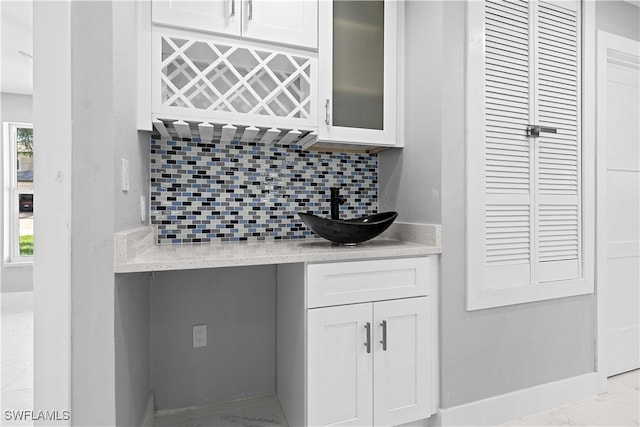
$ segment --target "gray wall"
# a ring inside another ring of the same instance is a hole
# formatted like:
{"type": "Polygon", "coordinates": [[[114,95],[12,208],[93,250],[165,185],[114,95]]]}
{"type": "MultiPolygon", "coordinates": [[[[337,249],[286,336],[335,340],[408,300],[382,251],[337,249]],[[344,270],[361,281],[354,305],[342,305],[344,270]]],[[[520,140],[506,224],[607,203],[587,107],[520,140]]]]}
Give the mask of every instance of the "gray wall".
{"type": "Polygon", "coordinates": [[[242,268],[225,268],[156,273],[151,284],[151,385],[157,409],[166,409],[205,405],[253,396],[275,393],[276,361],[276,271],[275,266],[257,266],[242,268]],[[208,329],[207,347],[192,348],[192,325],[206,324],[208,329]]]}
{"type": "MultiPolygon", "coordinates": [[[[447,130],[442,138],[442,218],[443,240],[441,306],[441,406],[445,408],[594,371],[595,349],[595,304],[593,295],[582,296],[473,312],[465,310],[465,153],[465,132],[461,123],[465,123],[464,84],[464,38],[465,6],[459,2],[445,2],[444,25],[445,59],[444,63],[442,128],[447,130]]],[[[624,35],[638,34],[638,8],[622,2],[599,2],[597,6],[598,23],[601,27],[612,23],[608,30],[624,35]],[[636,16],[632,20],[625,15],[636,16]]]]}
{"type": "MultiPolygon", "coordinates": [[[[141,226],[140,209],[140,196],[145,196],[148,206],[149,198],[149,134],[136,131],[136,104],[137,82],[136,67],[138,54],[136,41],[137,33],[137,2],[112,2],[113,48],[113,158],[113,190],[115,210],[113,220],[113,230],[120,231],[141,226]],[[130,189],[126,192],[122,191],[120,170],[122,158],[129,160],[130,176],[130,189]]],[[[118,426],[139,426],[144,413],[149,393],[150,376],[149,323],[150,314],[149,303],[149,274],[115,274],[115,368],[116,422],[118,426]]]]}
{"type": "Polygon", "coordinates": [[[122,274],[116,275],[115,289],[115,373],[116,395],[116,426],[140,426],[144,410],[146,406],[149,393],[149,366],[150,356],[149,333],[149,280],[148,273],[142,274],[122,274]]]}
{"type": "Polygon", "coordinates": [[[594,325],[593,300],[591,296],[570,298],[470,312],[466,311],[466,303],[465,168],[465,25],[466,7],[463,2],[444,2],[444,42],[442,124],[443,131],[442,146],[442,253],[441,321],[441,407],[447,408],[593,371],[594,365],[594,325]]]}
{"type": "MultiPolygon", "coordinates": [[[[275,268],[264,267],[157,274],[150,289],[148,275],[115,276],[113,272],[113,231],[139,225],[139,196],[146,193],[147,150],[144,139],[134,131],[134,55],[127,43],[135,40],[131,2],[74,2],[72,8],[73,71],[73,112],[72,335],[72,409],[76,425],[134,425],[140,421],[148,388],[155,390],[159,407],[176,407],[208,403],[275,391],[275,268]],[[199,323],[209,324],[209,346],[205,349],[191,349],[191,325],[199,323]],[[119,190],[119,166],[122,156],[130,159],[132,190],[125,194],[119,190]],[[151,374],[143,368],[151,359],[151,374]],[[151,347],[140,344],[150,336],[151,347]]],[[[409,59],[417,67],[405,77],[420,81],[418,70],[424,70],[425,89],[409,99],[407,148],[382,155],[381,205],[400,210],[403,221],[424,222],[443,220],[443,242],[441,308],[442,407],[448,407],[564,378],[593,370],[593,299],[588,296],[474,312],[465,311],[464,166],[464,4],[449,2],[408,5],[408,10],[418,12],[436,27],[422,26],[412,15],[413,31],[423,32],[422,43],[411,44],[418,53],[409,59]],[[442,101],[425,102],[425,97],[442,101]]],[[[623,11],[610,14],[607,6],[598,4],[599,15],[614,17],[599,21],[601,28],[619,29],[630,11],[623,5],[611,6],[623,11]]]]}
{"type": "Polygon", "coordinates": [[[115,276],[113,268],[113,236],[115,231],[141,225],[139,195],[148,195],[148,147],[141,142],[149,139],[138,135],[135,125],[136,103],[136,2],[73,2],[71,12],[73,115],[72,142],[72,263],[71,267],[72,311],[72,411],[75,425],[138,425],[143,415],[149,388],[149,324],[148,275],[115,276]],[[124,193],[120,187],[120,161],[123,157],[129,159],[131,172],[131,191],[124,193]]]}
{"type": "MultiPolygon", "coordinates": [[[[446,408],[594,371],[595,316],[593,295],[589,295],[471,312],[466,312],[466,258],[465,213],[466,194],[465,155],[465,37],[466,5],[461,1],[427,2],[410,1],[407,5],[407,54],[406,147],[402,150],[389,150],[380,154],[380,205],[383,210],[399,210],[401,221],[426,223],[441,220],[443,233],[442,282],[440,307],[441,325],[441,407],[446,408]]],[[[638,39],[638,8],[624,2],[598,2],[598,28],[638,39]]]]}
{"type": "Polygon", "coordinates": [[[438,1],[423,2],[417,1],[408,1],[405,6],[406,62],[402,78],[407,89],[404,116],[404,124],[400,121],[399,126],[405,126],[405,148],[387,150],[379,153],[379,205],[381,211],[395,210],[399,213],[398,222],[433,223],[441,223],[441,143],[442,57],[443,53],[442,34],[442,2],[438,1]]]}
{"type": "MultiPolygon", "coordinates": [[[[0,93],[0,125],[4,122],[12,122],[33,123],[32,106],[32,96],[7,93],[0,93]]],[[[3,261],[0,270],[0,292],[20,292],[33,290],[33,270],[32,265],[12,266],[7,266],[3,261]]],[[[0,227],[0,241],[4,242],[10,236],[4,236],[4,227],[0,227]]],[[[0,200],[0,212],[4,212],[4,196],[0,200]]],[[[4,145],[4,131],[0,136],[0,140],[4,145]]],[[[4,158],[0,164],[0,171],[2,171],[4,164],[4,158]]],[[[4,177],[4,172],[1,172],[0,177],[4,177]]]]}
{"type": "Polygon", "coordinates": [[[596,1],[596,27],[601,30],[616,34],[624,37],[636,40],[640,40],[640,7],[635,6],[625,1],[596,1]]]}

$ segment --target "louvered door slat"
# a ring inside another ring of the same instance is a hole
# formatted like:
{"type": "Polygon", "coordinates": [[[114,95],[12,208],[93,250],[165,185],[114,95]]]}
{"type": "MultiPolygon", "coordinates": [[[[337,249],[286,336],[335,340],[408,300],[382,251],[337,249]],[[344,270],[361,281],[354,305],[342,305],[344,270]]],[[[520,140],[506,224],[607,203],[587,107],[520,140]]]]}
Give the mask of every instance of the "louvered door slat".
{"type": "MultiPolygon", "coordinates": [[[[515,62],[524,65],[528,62],[528,55],[525,51],[524,55],[523,53],[513,49],[509,49],[504,46],[495,43],[487,42],[485,49],[485,52],[488,57],[499,58],[497,59],[503,58],[507,61],[515,62]]],[[[491,36],[491,31],[487,33],[491,36]]]]}

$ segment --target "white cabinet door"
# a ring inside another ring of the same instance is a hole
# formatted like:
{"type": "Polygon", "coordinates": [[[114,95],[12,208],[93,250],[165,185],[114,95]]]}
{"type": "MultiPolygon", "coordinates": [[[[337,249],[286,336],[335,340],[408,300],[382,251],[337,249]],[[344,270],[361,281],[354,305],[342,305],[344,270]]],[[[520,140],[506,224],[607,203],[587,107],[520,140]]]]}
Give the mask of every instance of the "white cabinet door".
{"type": "Polygon", "coordinates": [[[152,19],[154,23],[194,30],[203,31],[248,38],[317,49],[317,10],[318,4],[317,0],[201,0],[152,0],[152,19]]]}
{"type": "Polygon", "coordinates": [[[259,40],[268,41],[312,48],[317,48],[317,12],[318,2],[314,0],[293,1],[289,0],[243,0],[242,36],[259,40]]]}
{"type": "Polygon", "coordinates": [[[241,35],[241,23],[239,5],[239,0],[210,0],[206,1],[170,0],[152,0],[152,21],[155,23],[190,29],[214,32],[224,34],[239,36],[241,35]]]}
{"type": "Polygon", "coordinates": [[[321,308],[308,310],[308,356],[307,399],[308,405],[307,426],[368,426],[373,425],[372,399],[373,339],[369,328],[369,341],[371,346],[367,348],[367,325],[371,329],[372,303],[321,308]]]}
{"type": "Polygon", "coordinates": [[[430,407],[430,362],[428,343],[430,339],[429,319],[430,304],[427,297],[394,300],[374,303],[373,316],[375,352],[374,357],[374,426],[387,426],[403,424],[420,419],[428,418],[431,414],[430,407]]]}
{"type": "Polygon", "coordinates": [[[362,144],[374,146],[397,146],[396,119],[397,97],[397,52],[398,10],[400,2],[392,1],[319,1],[319,34],[318,47],[319,69],[319,140],[327,142],[362,144]]]}

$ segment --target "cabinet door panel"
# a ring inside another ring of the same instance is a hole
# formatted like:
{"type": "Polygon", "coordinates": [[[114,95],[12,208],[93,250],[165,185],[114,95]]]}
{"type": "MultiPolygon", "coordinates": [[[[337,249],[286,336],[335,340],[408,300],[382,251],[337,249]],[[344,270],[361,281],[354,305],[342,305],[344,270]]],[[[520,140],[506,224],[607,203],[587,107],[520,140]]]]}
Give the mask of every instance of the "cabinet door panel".
{"type": "Polygon", "coordinates": [[[375,345],[374,368],[374,422],[376,426],[397,425],[430,417],[430,404],[429,389],[431,368],[428,345],[430,338],[429,319],[430,303],[427,297],[379,302],[374,304],[374,341],[375,345]],[[386,351],[383,347],[384,334],[382,323],[386,321],[386,351]]]}
{"type": "Polygon", "coordinates": [[[240,36],[241,24],[239,5],[239,0],[217,0],[199,1],[177,0],[152,0],[152,21],[156,23],[180,27],[224,34],[240,36]]]}
{"type": "Polygon", "coordinates": [[[243,37],[313,48],[317,48],[317,1],[313,0],[243,0],[243,9],[242,31],[243,37]]]}
{"type": "Polygon", "coordinates": [[[373,346],[369,354],[365,345],[367,339],[365,325],[371,321],[372,305],[369,303],[356,305],[323,308],[308,310],[308,352],[307,403],[308,409],[307,426],[359,426],[372,425],[372,380],[373,346]]]}
{"type": "Polygon", "coordinates": [[[324,141],[346,143],[365,143],[369,145],[394,146],[397,142],[396,128],[398,39],[397,32],[399,2],[378,0],[374,1],[319,1],[319,47],[318,54],[320,67],[319,96],[319,140],[324,141]]]}

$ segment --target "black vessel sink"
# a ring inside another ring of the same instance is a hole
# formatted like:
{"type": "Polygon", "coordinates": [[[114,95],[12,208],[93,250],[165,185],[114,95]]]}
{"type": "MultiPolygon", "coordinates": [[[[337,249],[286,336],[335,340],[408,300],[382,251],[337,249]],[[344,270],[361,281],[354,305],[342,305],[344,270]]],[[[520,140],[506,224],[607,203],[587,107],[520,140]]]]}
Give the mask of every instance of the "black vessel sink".
{"type": "Polygon", "coordinates": [[[364,216],[359,218],[344,220],[334,220],[327,218],[323,218],[312,214],[297,212],[304,223],[316,234],[330,241],[335,243],[351,245],[363,242],[371,239],[379,235],[391,225],[398,215],[398,212],[387,212],[364,216]]]}

